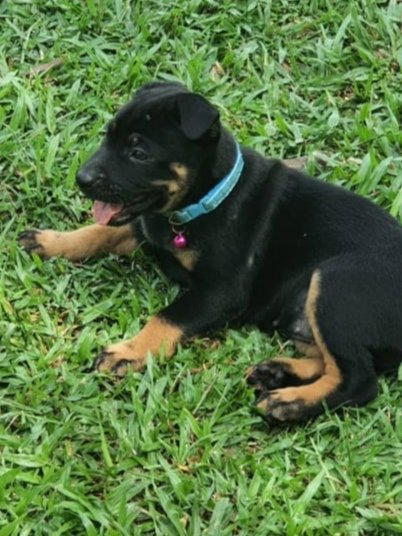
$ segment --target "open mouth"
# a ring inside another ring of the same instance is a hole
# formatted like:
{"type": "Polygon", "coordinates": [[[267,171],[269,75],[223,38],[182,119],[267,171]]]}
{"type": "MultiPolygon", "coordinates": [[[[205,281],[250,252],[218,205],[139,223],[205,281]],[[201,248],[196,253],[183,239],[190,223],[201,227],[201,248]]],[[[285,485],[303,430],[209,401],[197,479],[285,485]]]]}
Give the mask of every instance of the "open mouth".
{"type": "Polygon", "coordinates": [[[163,198],[163,192],[154,192],[151,193],[146,193],[137,196],[135,202],[129,204],[119,203],[112,203],[94,200],[92,211],[93,217],[97,224],[116,226],[122,225],[144,214],[151,212],[159,207],[163,198]]]}
{"type": "Polygon", "coordinates": [[[132,218],[130,214],[128,214],[125,208],[124,204],[120,204],[108,203],[100,201],[94,201],[92,209],[92,214],[94,219],[98,224],[103,225],[117,225],[126,221],[132,218]]]}

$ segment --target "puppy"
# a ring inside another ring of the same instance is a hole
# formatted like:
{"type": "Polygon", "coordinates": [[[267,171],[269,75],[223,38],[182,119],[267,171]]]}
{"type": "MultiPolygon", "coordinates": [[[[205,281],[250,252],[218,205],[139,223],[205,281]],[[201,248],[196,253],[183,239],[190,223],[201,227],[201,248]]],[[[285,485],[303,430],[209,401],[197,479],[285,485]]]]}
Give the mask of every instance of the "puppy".
{"type": "Polygon", "coordinates": [[[377,395],[377,372],[395,367],[402,359],[402,231],[397,221],[369,201],[340,188],[321,182],[238,145],[231,134],[221,126],[217,110],[202,96],[189,92],[181,84],[156,82],[144,85],[110,122],[101,146],[77,173],[77,182],[85,195],[93,200],[93,213],[97,223],[71,232],[28,230],[20,236],[21,246],[44,257],[60,256],[76,261],[102,253],[128,254],[140,244],[156,258],[164,272],[184,287],[184,292],[171,304],[149,320],[134,338],[106,347],[95,360],[96,369],[123,375],[128,368],[142,370],[148,353],[172,356],[178,344],[193,336],[229,325],[254,324],[269,335],[275,331],[292,340],[305,357],[299,359],[278,357],[253,366],[247,372],[247,381],[257,392],[257,406],[267,420],[298,421],[320,414],[324,408],[365,404],[377,395]]]}

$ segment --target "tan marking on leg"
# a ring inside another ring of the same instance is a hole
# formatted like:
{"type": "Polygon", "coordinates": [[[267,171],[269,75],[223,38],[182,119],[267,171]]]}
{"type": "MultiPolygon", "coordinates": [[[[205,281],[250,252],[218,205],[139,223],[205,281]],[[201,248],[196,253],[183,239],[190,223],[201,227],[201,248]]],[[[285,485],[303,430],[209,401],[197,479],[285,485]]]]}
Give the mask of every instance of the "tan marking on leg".
{"type": "MultiPolygon", "coordinates": [[[[64,232],[60,232],[52,230],[39,230],[34,234],[35,247],[31,250],[46,258],[58,256],[66,258],[72,261],[76,261],[93,256],[98,254],[110,252],[120,254],[127,254],[137,247],[137,242],[134,237],[131,225],[126,225],[119,227],[112,227],[95,224],[74,231],[64,232]]],[[[25,245],[22,240],[22,245],[25,245]]]]}
{"type": "Polygon", "coordinates": [[[321,353],[317,345],[316,345],[312,343],[307,343],[300,341],[295,341],[294,343],[297,350],[301,353],[308,357],[320,357],[321,353]]]}
{"type": "Polygon", "coordinates": [[[312,379],[322,375],[324,371],[324,363],[321,355],[315,357],[298,359],[294,358],[280,357],[271,359],[270,362],[281,363],[286,371],[304,381],[312,379]]]}
{"type": "Polygon", "coordinates": [[[334,358],[329,351],[323,339],[318,326],[316,318],[316,312],[317,302],[320,292],[320,277],[317,271],[312,276],[306,302],[306,313],[313,335],[316,345],[322,356],[323,366],[323,374],[318,380],[308,385],[297,387],[292,387],[281,389],[276,391],[276,395],[282,402],[287,402],[299,400],[308,405],[312,405],[318,403],[334,391],[339,385],[341,381],[341,374],[334,358]]]}
{"type": "Polygon", "coordinates": [[[185,250],[174,249],[173,254],[183,267],[189,271],[193,270],[199,258],[199,253],[194,250],[189,250],[185,249],[185,250]]]}
{"type": "Polygon", "coordinates": [[[168,358],[172,356],[178,344],[183,339],[183,332],[179,327],[169,323],[157,316],[151,318],[140,332],[134,337],[125,341],[112,345],[106,348],[99,359],[97,365],[98,370],[103,371],[107,371],[115,369],[119,375],[123,375],[126,371],[128,366],[135,370],[139,370],[143,368],[149,353],[155,356],[160,353],[168,358]],[[118,367],[120,361],[123,361],[122,367],[118,367]],[[130,362],[128,364],[124,363],[126,361],[130,362]]]}
{"type": "Polygon", "coordinates": [[[342,380],[341,373],[336,363],[335,359],[329,351],[322,337],[316,318],[316,312],[317,302],[320,292],[320,280],[319,273],[315,272],[312,277],[306,303],[306,313],[313,334],[314,340],[322,356],[323,370],[322,376],[317,380],[310,384],[297,387],[288,387],[269,392],[268,396],[259,402],[257,406],[263,412],[281,421],[292,420],[298,420],[299,416],[303,416],[303,407],[313,406],[319,404],[339,386],[342,380]]]}
{"type": "Polygon", "coordinates": [[[328,377],[323,376],[315,382],[310,384],[298,387],[287,387],[270,392],[270,400],[277,400],[281,402],[288,402],[299,401],[307,405],[313,405],[321,401],[329,394],[333,391],[334,383],[330,381],[328,377]],[[319,386],[315,385],[319,383],[319,386]]]}
{"type": "Polygon", "coordinates": [[[273,358],[258,364],[246,370],[246,380],[254,390],[261,392],[271,393],[299,383],[315,382],[323,373],[325,367],[321,355],[313,358],[307,358],[299,359],[284,357],[273,358]]]}
{"type": "Polygon", "coordinates": [[[298,387],[287,387],[284,389],[279,389],[276,393],[280,400],[284,402],[288,402],[296,400],[300,400],[306,404],[311,405],[319,403],[336,389],[342,380],[341,373],[334,358],[329,351],[323,339],[317,323],[316,315],[317,309],[317,301],[320,294],[320,279],[319,272],[314,272],[311,280],[306,302],[306,313],[315,342],[322,355],[324,370],[321,378],[311,384],[298,387]]]}
{"type": "Polygon", "coordinates": [[[314,383],[317,389],[317,394],[316,399],[321,399],[328,395],[338,387],[342,380],[341,373],[334,357],[328,349],[318,326],[316,316],[317,301],[320,293],[320,277],[319,272],[315,272],[312,277],[306,303],[306,313],[314,338],[316,344],[322,355],[324,366],[324,373],[321,379],[314,383]]]}

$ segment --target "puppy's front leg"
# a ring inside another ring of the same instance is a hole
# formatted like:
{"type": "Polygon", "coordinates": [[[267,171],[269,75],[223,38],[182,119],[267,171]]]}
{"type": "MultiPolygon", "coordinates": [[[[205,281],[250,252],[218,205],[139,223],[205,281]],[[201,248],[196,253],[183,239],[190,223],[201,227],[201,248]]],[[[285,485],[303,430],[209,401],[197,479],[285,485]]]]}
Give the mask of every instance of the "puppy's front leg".
{"type": "Polygon", "coordinates": [[[127,254],[135,249],[137,245],[137,241],[134,236],[133,226],[129,224],[118,227],[114,227],[95,224],[74,231],[62,232],[51,230],[28,230],[23,232],[19,237],[19,243],[29,253],[33,252],[44,258],[56,257],[63,257],[72,261],[76,261],[91,257],[99,254],[106,253],[127,254]]]}
{"type": "Polygon", "coordinates": [[[137,371],[144,367],[148,353],[156,356],[158,353],[162,353],[165,357],[171,357],[175,351],[177,345],[184,337],[184,332],[182,328],[167,321],[161,314],[150,318],[142,330],[133,338],[112,345],[103,350],[98,356],[95,362],[95,368],[101,372],[110,371],[114,372],[120,376],[124,375],[129,367],[137,371]]]}
{"type": "Polygon", "coordinates": [[[140,370],[144,367],[148,353],[153,355],[162,354],[166,357],[171,357],[174,353],[178,344],[187,338],[221,326],[239,314],[243,304],[240,293],[234,294],[232,285],[229,289],[226,284],[221,286],[215,285],[206,285],[187,292],[165,309],[148,321],[143,329],[133,338],[110,346],[101,352],[95,362],[95,368],[101,371],[111,371],[120,376],[125,374],[128,368],[140,370]]]}

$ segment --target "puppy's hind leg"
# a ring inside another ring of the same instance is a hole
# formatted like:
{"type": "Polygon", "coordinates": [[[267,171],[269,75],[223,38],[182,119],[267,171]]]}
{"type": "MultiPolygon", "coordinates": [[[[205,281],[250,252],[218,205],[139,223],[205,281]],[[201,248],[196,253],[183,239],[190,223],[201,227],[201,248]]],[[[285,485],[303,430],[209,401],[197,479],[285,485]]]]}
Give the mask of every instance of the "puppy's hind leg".
{"type": "Polygon", "coordinates": [[[366,297],[365,288],[357,287],[353,277],[348,281],[351,272],[329,273],[324,269],[322,274],[318,270],[312,277],[306,303],[306,313],[316,346],[321,354],[299,361],[300,366],[291,360],[281,364],[281,370],[287,373],[291,370],[293,377],[298,377],[300,384],[292,386],[288,383],[283,385],[272,385],[272,374],[268,375],[270,381],[264,385],[264,371],[255,367],[253,374],[259,378],[257,390],[260,396],[257,406],[267,420],[288,421],[299,421],[323,413],[325,405],[330,409],[346,405],[363,405],[377,395],[377,379],[374,368],[374,358],[367,349],[370,345],[369,336],[375,330],[366,322],[370,315],[363,318],[359,317],[360,307],[370,307],[366,297]],[[351,289],[356,293],[352,302],[351,298],[351,289]]]}

